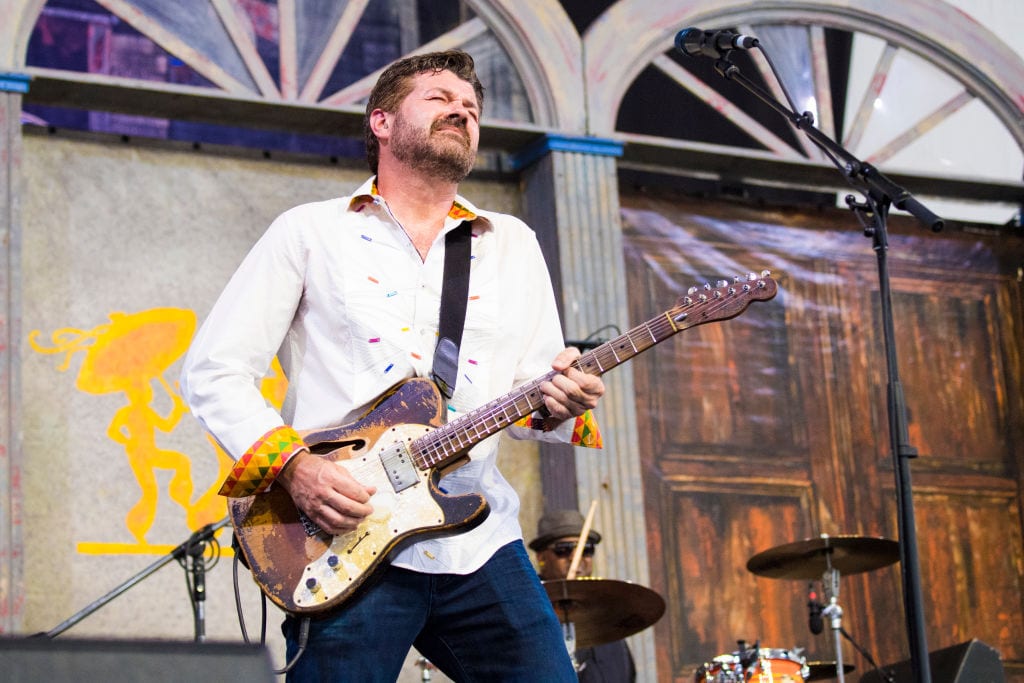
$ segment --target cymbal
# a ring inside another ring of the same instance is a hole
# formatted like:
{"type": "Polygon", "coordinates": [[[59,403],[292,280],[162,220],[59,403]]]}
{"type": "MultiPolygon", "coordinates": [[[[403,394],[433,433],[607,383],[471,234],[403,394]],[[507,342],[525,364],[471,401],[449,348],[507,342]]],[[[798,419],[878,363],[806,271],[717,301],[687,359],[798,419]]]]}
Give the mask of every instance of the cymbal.
{"type": "MultiPolygon", "coordinates": [[[[809,675],[803,680],[808,683],[812,681],[827,680],[837,678],[837,663],[834,661],[815,661],[806,663],[809,670],[809,675]]],[[[844,675],[852,672],[856,669],[854,665],[843,663],[843,670],[844,675]]]]}
{"type": "Polygon", "coordinates": [[[843,575],[873,570],[895,563],[899,558],[899,547],[896,541],[884,538],[855,536],[823,536],[783,545],[760,552],[747,561],[747,569],[756,574],[770,578],[802,579],[807,580],[819,578],[830,566],[843,575]]]}
{"type": "Polygon", "coordinates": [[[543,585],[560,621],[574,623],[577,648],[586,648],[622,639],[641,631],[659,620],[665,611],[665,601],[658,593],[647,587],[624,581],[584,577],[571,580],[559,579],[544,581],[543,585]]]}

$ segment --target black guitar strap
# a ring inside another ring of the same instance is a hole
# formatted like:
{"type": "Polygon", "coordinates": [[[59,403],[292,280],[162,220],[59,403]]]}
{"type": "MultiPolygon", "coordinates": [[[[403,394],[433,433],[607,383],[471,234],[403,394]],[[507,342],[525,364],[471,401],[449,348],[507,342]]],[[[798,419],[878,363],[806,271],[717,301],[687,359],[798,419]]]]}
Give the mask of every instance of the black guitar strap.
{"type": "Polygon", "coordinates": [[[471,231],[470,221],[464,221],[445,236],[445,257],[441,298],[438,342],[434,354],[432,378],[444,396],[449,399],[453,394],[457,378],[459,350],[463,335],[469,288],[471,231]]]}

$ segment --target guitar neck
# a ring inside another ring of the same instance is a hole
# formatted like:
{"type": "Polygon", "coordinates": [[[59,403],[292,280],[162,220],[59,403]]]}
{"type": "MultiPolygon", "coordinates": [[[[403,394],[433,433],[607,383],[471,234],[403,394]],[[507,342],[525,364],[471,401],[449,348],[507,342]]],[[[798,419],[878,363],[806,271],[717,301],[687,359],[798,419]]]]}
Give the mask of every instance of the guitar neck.
{"type": "MultiPolygon", "coordinates": [[[[583,354],[573,362],[574,367],[590,375],[599,376],[685,329],[710,322],[728,319],[740,314],[751,301],[771,299],[776,293],[776,283],[763,272],[760,278],[751,274],[746,283],[720,283],[716,290],[705,284],[703,291],[692,287],[687,296],[680,298],[674,307],[617,337],[583,354]]],[[[444,466],[464,456],[471,447],[540,409],[544,398],[540,385],[555,376],[555,370],[546,374],[522,385],[507,394],[473,410],[413,441],[410,450],[417,467],[422,470],[444,466]]]]}

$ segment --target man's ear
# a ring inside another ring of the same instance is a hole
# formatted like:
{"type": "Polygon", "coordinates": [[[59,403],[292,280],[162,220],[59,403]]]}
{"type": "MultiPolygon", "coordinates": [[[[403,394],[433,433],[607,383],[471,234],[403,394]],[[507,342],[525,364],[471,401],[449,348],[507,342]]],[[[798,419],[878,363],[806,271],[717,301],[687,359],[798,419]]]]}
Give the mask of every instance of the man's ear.
{"type": "Polygon", "coordinates": [[[388,113],[379,108],[372,110],[369,116],[369,121],[370,129],[378,139],[382,140],[389,137],[391,116],[388,113]]]}

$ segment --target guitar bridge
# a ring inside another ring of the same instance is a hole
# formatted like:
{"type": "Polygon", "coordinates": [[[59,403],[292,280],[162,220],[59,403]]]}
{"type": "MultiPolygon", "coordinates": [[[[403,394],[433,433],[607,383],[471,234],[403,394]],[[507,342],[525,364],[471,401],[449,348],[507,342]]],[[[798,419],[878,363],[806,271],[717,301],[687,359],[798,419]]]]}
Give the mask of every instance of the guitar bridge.
{"type": "Polygon", "coordinates": [[[398,441],[383,449],[380,454],[381,463],[393,488],[396,493],[400,492],[415,485],[420,481],[417,470],[411,459],[405,443],[398,441]]]}

